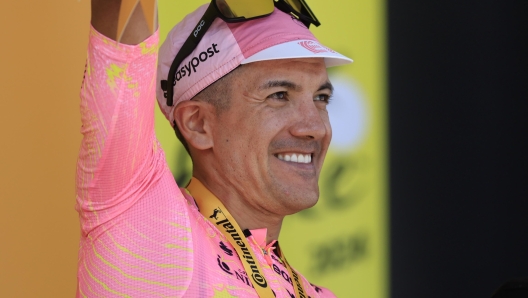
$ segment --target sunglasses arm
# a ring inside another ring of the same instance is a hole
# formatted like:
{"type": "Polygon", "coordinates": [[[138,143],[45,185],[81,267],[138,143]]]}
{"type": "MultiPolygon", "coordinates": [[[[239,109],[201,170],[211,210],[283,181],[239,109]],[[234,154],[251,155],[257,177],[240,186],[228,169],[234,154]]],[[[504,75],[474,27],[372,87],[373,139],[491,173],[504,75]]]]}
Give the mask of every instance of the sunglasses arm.
{"type": "MultiPolygon", "coordinates": [[[[275,7],[288,14],[292,15],[300,21],[308,28],[309,28],[311,24],[315,25],[316,27],[320,26],[320,23],[316,18],[314,19],[303,14],[304,13],[306,13],[306,11],[302,11],[310,8],[303,6],[303,10],[299,12],[295,11],[291,6],[284,1],[277,1],[275,2],[274,3],[275,7]]],[[[310,13],[313,15],[310,10],[309,14],[310,13]]]]}
{"type": "Polygon", "coordinates": [[[207,31],[218,15],[216,8],[211,3],[208,7],[206,11],[178,52],[170,67],[167,80],[161,80],[161,87],[167,100],[167,106],[173,106],[174,87],[176,83],[175,77],[178,67],[183,61],[184,59],[188,57],[197,46],[207,31]],[[172,86],[168,83],[172,81],[172,86]]]}

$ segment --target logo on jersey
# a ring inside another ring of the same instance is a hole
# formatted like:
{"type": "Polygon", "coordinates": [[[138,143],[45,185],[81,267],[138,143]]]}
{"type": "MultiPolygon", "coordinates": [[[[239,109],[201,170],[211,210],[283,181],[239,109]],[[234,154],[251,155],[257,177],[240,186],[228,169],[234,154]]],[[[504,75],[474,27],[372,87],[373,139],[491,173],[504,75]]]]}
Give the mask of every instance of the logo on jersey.
{"type": "Polygon", "coordinates": [[[229,248],[221,241],[220,241],[219,245],[222,250],[229,256],[233,256],[233,251],[229,248]]]}
{"type": "Polygon", "coordinates": [[[217,261],[219,267],[225,272],[231,275],[233,275],[233,273],[231,273],[230,268],[224,261],[221,257],[220,255],[216,255],[218,256],[217,261]]]}

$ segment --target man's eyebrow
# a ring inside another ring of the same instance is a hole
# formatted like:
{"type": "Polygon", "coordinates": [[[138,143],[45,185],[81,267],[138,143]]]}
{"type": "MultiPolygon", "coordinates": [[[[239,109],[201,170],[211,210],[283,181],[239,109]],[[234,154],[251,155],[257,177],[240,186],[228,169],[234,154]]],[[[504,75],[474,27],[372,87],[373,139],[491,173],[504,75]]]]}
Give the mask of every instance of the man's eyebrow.
{"type": "MultiPolygon", "coordinates": [[[[277,87],[282,87],[293,90],[298,91],[302,89],[302,87],[290,81],[284,80],[272,80],[274,81],[269,81],[265,83],[259,87],[260,90],[272,88],[277,87]]],[[[331,93],[333,93],[334,88],[332,84],[331,83],[327,81],[319,87],[317,91],[325,90],[326,89],[330,90],[331,93]]]]}
{"type": "Polygon", "coordinates": [[[284,80],[271,80],[273,81],[269,81],[260,86],[259,89],[262,90],[277,87],[283,87],[288,89],[299,90],[301,89],[301,87],[290,81],[284,80]]]}
{"type": "Polygon", "coordinates": [[[324,89],[329,89],[332,94],[334,90],[334,89],[333,85],[329,82],[327,80],[327,82],[320,86],[318,90],[316,91],[326,90],[324,89]]]}

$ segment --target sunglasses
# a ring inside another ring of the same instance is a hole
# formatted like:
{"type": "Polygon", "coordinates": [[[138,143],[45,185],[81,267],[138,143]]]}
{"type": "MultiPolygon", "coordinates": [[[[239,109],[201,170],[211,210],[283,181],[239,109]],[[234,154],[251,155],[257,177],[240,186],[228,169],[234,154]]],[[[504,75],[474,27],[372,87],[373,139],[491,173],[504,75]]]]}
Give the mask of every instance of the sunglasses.
{"type": "Polygon", "coordinates": [[[317,19],[304,0],[254,0],[250,1],[244,0],[212,0],[206,11],[175,57],[170,67],[167,80],[161,80],[161,87],[164,92],[164,96],[167,100],[167,106],[173,106],[174,85],[176,84],[175,77],[178,66],[182,63],[184,59],[192,53],[199,43],[215,19],[218,17],[229,23],[241,22],[268,16],[273,12],[275,7],[297,19],[307,27],[312,24],[319,27],[320,23],[317,19]],[[168,82],[173,82],[171,87],[168,82]]]}

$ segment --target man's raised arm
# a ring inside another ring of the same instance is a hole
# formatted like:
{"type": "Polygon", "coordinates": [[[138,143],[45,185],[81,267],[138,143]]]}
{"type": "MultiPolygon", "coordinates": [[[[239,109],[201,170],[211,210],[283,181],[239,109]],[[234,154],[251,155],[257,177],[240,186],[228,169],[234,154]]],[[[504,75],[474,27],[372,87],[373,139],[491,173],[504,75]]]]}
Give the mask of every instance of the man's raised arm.
{"type": "MultiPolygon", "coordinates": [[[[151,35],[151,23],[146,21],[141,4],[124,9],[127,16],[132,13],[121,39],[121,43],[116,43],[118,23],[123,5],[120,0],[92,0],[92,25],[89,34],[85,74],[80,93],[81,131],[83,137],[79,153],[76,182],[76,208],[80,216],[81,235],[79,252],[77,297],[183,297],[193,276],[193,245],[189,219],[187,215],[187,202],[175,182],[155,133],[154,126],[154,111],[156,99],[156,67],[159,37],[158,31],[151,35]]],[[[150,14],[155,8],[145,5],[150,14]]],[[[152,3],[152,0],[141,0],[140,3],[152,3]]]]}
{"type": "Polygon", "coordinates": [[[151,34],[143,13],[142,5],[138,3],[134,9],[129,9],[132,14],[120,43],[115,42],[117,34],[117,25],[122,5],[120,0],[92,0],[92,21],[93,27],[90,31],[85,74],[80,93],[80,104],[83,140],[80,148],[77,171],[77,209],[81,216],[81,224],[84,234],[88,235],[98,228],[105,230],[103,224],[116,218],[141,198],[165,171],[165,158],[155,137],[154,124],[154,113],[157,51],[158,47],[158,33],[151,34]]]}
{"type": "MultiPolygon", "coordinates": [[[[92,25],[97,31],[111,39],[117,40],[118,20],[122,1],[127,1],[125,0],[91,0],[91,21],[92,25]]],[[[143,10],[141,3],[138,3],[133,12],[121,38],[120,42],[127,44],[137,44],[144,40],[151,35],[143,10]]],[[[157,19],[155,25],[157,28],[157,19]]]]}

